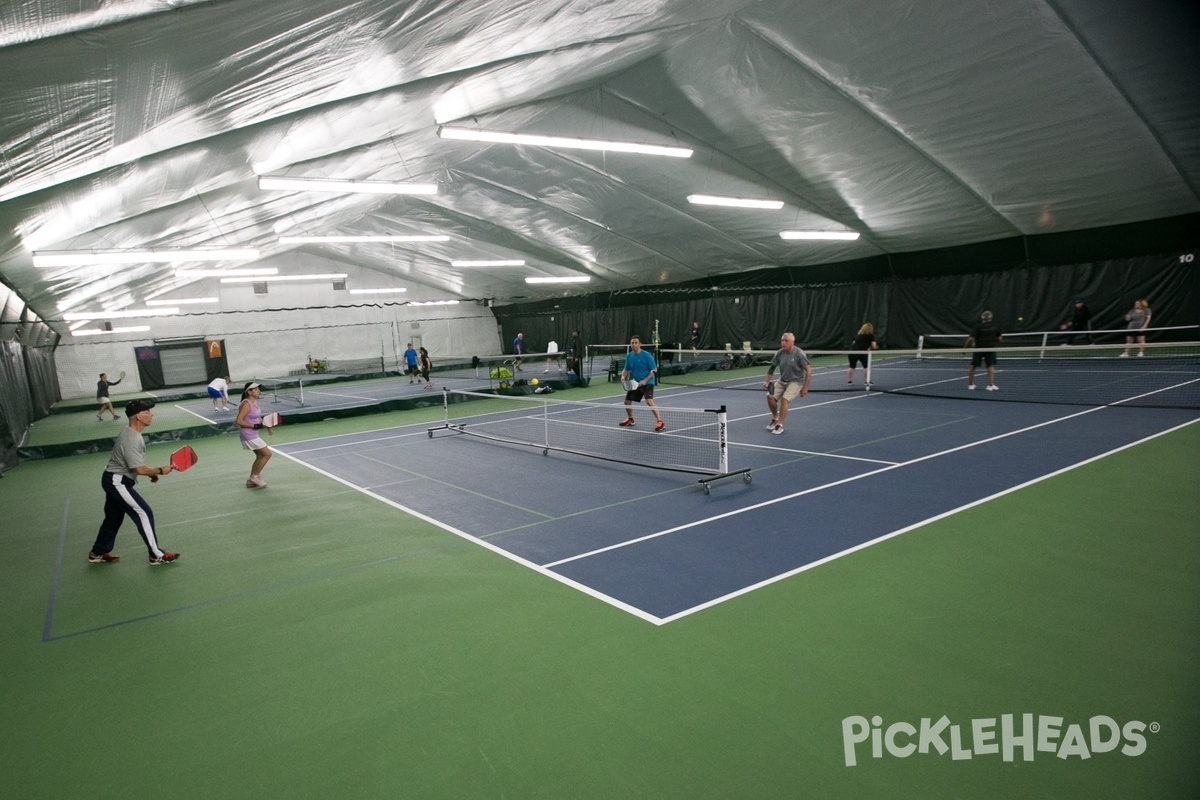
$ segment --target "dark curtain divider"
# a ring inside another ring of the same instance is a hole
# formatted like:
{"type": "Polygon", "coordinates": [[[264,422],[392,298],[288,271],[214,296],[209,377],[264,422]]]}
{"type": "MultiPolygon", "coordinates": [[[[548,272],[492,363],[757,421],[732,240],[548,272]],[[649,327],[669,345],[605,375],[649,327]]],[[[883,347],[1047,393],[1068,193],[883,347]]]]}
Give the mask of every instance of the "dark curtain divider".
{"type": "Polygon", "coordinates": [[[23,300],[7,286],[0,284],[0,474],[15,466],[19,459],[19,448],[33,422],[47,415],[51,406],[61,397],[53,351],[59,337],[54,331],[27,308],[23,300]]]}
{"type": "Polygon", "coordinates": [[[1181,262],[1178,257],[1154,257],[1047,268],[1031,268],[976,275],[960,275],[928,280],[895,281],[890,285],[888,305],[891,310],[891,330],[904,344],[889,343],[893,346],[913,347],[921,335],[959,333],[965,337],[985,309],[993,312],[1002,331],[1011,333],[1053,331],[1072,318],[1074,298],[1082,299],[1092,312],[1092,328],[1098,330],[1124,328],[1124,316],[1139,297],[1148,299],[1153,312],[1152,327],[1200,324],[1200,274],[1193,263],[1181,262]]]}
{"type": "Polygon", "coordinates": [[[26,346],[23,353],[26,371],[28,377],[31,406],[34,420],[47,416],[53,406],[61,397],[61,391],[58,381],[54,349],[48,346],[32,347],[26,346]]]}
{"type": "Polygon", "coordinates": [[[14,341],[0,341],[0,472],[10,469],[17,464],[17,448],[34,419],[27,376],[24,365],[21,345],[14,341]]]}
{"type": "Polygon", "coordinates": [[[690,346],[689,331],[693,320],[700,322],[704,349],[740,348],[746,340],[756,349],[776,348],[781,332],[792,330],[803,347],[811,349],[846,349],[863,322],[872,322],[884,347],[915,348],[922,335],[968,333],[983,310],[992,310],[1006,332],[1055,330],[1071,318],[1074,298],[1082,298],[1093,312],[1093,328],[1120,328],[1135,299],[1148,298],[1156,327],[1200,324],[1200,273],[1196,263],[1178,254],[1089,263],[831,285],[767,286],[748,280],[742,288],[694,286],[690,291],[643,290],[535,303],[496,307],[495,312],[509,342],[521,330],[531,352],[542,350],[552,337],[564,348],[572,329],[579,329],[586,344],[624,344],[634,332],[649,341],[657,318],[662,344],[690,346]]]}
{"type": "Polygon", "coordinates": [[[166,388],[165,379],[159,354],[158,348],[154,346],[137,346],[135,350],[135,358],[138,369],[140,382],[143,390],[154,390],[166,388]]]}

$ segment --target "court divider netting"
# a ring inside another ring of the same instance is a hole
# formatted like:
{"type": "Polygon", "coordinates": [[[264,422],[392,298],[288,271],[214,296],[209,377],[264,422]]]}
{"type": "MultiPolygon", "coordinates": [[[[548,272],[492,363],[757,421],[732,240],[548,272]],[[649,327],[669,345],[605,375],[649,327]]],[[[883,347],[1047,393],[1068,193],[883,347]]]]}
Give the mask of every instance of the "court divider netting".
{"type": "Polygon", "coordinates": [[[666,428],[656,432],[650,409],[635,406],[635,425],[626,428],[618,425],[626,417],[624,405],[564,400],[544,396],[510,395],[443,389],[444,423],[427,431],[431,439],[439,432],[458,434],[502,443],[541,449],[543,454],[560,452],[645,468],[703,475],[698,481],[707,495],[712,482],[740,475],[746,484],[752,481],[750,468],[731,470],[729,464],[728,420],[725,406],[715,409],[657,407],[666,428]]]}
{"type": "MultiPolygon", "coordinates": [[[[850,351],[805,350],[814,368],[809,392],[871,391],[943,398],[1084,405],[1183,408],[1200,408],[1200,343],[1167,343],[1098,345],[1014,347],[994,347],[996,391],[987,391],[987,365],[976,367],[975,390],[970,390],[967,375],[973,354],[989,351],[947,347],[904,350],[862,351],[867,366],[856,365],[852,379],[849,373],[850,351]]],[[[765,392],[764,377],[775,350],[695,351],[689,349],[660,352],[658,383],[665,386],[688,386],[765,392]]]]}

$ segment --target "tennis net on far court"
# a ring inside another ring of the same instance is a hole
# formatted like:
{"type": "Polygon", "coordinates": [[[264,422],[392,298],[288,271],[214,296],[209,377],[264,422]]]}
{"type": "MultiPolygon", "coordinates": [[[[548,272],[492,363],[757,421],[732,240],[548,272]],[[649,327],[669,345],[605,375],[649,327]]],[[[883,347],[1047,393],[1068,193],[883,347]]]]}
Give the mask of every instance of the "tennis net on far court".
{"type": "MultiPolygon", "coordinates": [[[[997,391],[987,391],[986,365],[976,367],[975,390],[968,389],[967,371],[975,351],[958,348],[910,350],[880,350],[864,353],[866,368],[857,363],[851,383],[848,351],[806,351],[814,368],[809,391],[873,391],[933,397],[1098,406],[1200,408],[1200,344],[1191,342],[1136,345],[1089,345],[1053,347],[995,347],[997,391]]],[[[659,384],[764,391],[764,377],[774,351],[699,352],[679,351],[679,360],[659,364],[659,384]]]]}
{"type": "Polygon", "coordinates": [[[657,408],[666,427],[655,432],[654,418],[648,408],[637,407],[634,412],[636,421],[632,427],[618,426],[627,417],[623,405],[562,400],[534,395],[502,395],[445,389],[443,393],[445,418],[443,424],[427,431],[430,437],[441,431],[486,439],[492,441],[541,449],[545,455],[555,451],[653,469],[705,475],[700,481],[707,495],[709,482],[737,474],[750,483],[750,469],[730,470],[728,454],[728,424],[725,406],[715,409],[657,408]]]}
{"type": "Polygon", "coordinates": [[[264,396],[268,396],[273,403],[290,403],[300,406],[306,406],[304,396],[306,380],[301,377],[282,379],[264,379],[260,381],[264,396]]]}

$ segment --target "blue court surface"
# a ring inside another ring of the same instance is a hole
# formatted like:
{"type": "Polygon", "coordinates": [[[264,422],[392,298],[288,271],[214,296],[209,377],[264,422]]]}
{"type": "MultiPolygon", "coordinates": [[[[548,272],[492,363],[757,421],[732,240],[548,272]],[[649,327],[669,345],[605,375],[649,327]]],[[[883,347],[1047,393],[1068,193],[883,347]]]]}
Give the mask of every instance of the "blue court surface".
{"type": "MultiPolygon", "coordinates": [[[[878,393],[812,394],[794,403],[782,436],[764,429],[769,417],[762,394],[742,391],[662,387],[656,397],[662,408],[728,407],[730,470],[750,468],[751,482],[738,476],[715,482],[706,495],[695,477],[445,433],[430,437],[427,424],[292,443],[276,449],[289,458],[655,624],[662,624],[925,525],[935,520],[1200,419],[1200,410],[1072,406],[923,398],[878,393]]],[[[649,413],[637,405],[638,431],[617,428],[623,412],[614,396],[611,436],[671,436],[679,433],[648,434],[649,413]]]]}

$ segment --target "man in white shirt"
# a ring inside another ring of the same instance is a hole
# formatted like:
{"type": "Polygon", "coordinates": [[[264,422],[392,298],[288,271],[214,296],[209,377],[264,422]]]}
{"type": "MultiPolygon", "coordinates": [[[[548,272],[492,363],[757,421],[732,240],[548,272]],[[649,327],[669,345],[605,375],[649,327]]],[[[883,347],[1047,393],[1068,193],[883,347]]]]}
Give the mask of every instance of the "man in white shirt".
{"type": "Polygon", "coordinates": [[[229,379],[227,376],[214,379],[207,387],[208,394],[213,401],[214,409],[214,414],[228,410],[228,393],[229,379]]]}

